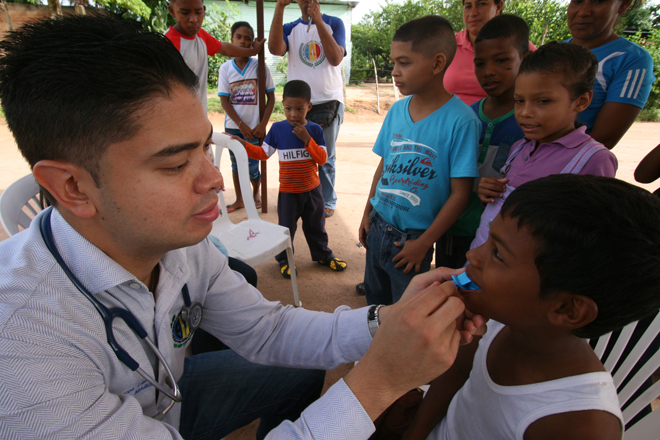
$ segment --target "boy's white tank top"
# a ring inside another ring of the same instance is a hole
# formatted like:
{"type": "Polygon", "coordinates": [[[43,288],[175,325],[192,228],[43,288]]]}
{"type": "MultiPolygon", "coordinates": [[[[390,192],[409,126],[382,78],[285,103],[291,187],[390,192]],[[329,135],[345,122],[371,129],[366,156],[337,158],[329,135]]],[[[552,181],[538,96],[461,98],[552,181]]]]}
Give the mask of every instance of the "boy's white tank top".
{"type": "Polygon", "coordinates": [[[486,364],[487,354],[492,341],[504,326],[500,322],[489,321],[487,334],[481,340],[473,362],[473,366],[469,379],[451,401],[447,415],[427,438],[434,440],[471,440],[480,439],[499,440],[522,440],[526,429],[535,421],[549,415],[574,411],[599,410],[609,412],[616,416],[624,426],[616,391],[610,372],[595,372],[534,384],[515,386],[502,386],[493,382],[488,373],[486,364]]]}

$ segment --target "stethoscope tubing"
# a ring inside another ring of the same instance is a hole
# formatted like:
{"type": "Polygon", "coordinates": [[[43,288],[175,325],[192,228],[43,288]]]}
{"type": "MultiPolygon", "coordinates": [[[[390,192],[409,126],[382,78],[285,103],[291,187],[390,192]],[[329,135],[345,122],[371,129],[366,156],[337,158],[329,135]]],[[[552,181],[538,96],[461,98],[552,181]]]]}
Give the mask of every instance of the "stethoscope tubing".
{"type": "Polygon", "coordinates": [[[50,220],[53,208],[49,207],[41,218],[40,229],[44,242],[56,261],[72,283],[93,305],[99,313],[104,323],[108,343],[120,361],[132,370],[136,372],[159,391],[169,397],[172,401],[167,408],[154,417],[158,420],[162,420],[163,416],[171,409],[176,402],[181,402],[182,398],[178,385],[168,364],[159,349],[148,337],[147,333],[133,314],[124,309],[118,308],[109,309],[94,297],[89,291],[77,278],[66,264],[57,249],[53,238],[50,220]],[[147,343],[154,352],[165,369],[170,380],[173,392],[163,386],[147,374],[131,356],[119,345],[114,337],[112,326],[113,318],[120,318],[142,339],[147,343]]]}

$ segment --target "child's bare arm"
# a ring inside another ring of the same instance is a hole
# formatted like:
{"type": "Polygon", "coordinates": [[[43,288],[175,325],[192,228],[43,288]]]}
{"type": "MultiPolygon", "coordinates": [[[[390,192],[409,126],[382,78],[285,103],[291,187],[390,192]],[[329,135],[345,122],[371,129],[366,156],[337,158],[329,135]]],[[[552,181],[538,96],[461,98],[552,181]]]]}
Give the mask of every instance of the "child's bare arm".
{"type": "Polygon", "coordinates": [[[249,57],[258,54],[263,46],[266,40],[261,38],[261,40],[255,39],[252,48],[243,48],[227,42],[222,42],[221,46],[218,52],[223,55],[233,57],[249,57]]]}
{"type": "Polygon", "coordinates": [[[402,438],[406,440],[421,440],[426,439],[435,426],[446,416],[449,405],[452,399],[468,379],[480,337],[475,337],[471,343],[460,347],[456,360],[449,370],[433,381],[410,426],[402,438]]]}
{"type": "Polygon", "coordinates": [[[221,95],[220,98],[222,107],[226,114],[238,127],[242,134],[246,139],[250,140],[254,139],[251,127],[244,123],[239,116],[231,104],[228,96],[221,95]]]}
{"type": "Polygon", "coordinates": [[[263,117],[258,125],[254,129],[252,133],[256,138],[263,139],[266,133],[266,128],[273,110],[275,102],[275,92],[268,92],[266,95],[266,104],[263,117]]]}
{"type": "Polygon", "coordinates": [[[382,175],[384,164],[384,160],[385,159],[381,158],[380,162],[374,174],[371,187],[359,229],[359,240],[366,250],[367,248],[366,237],[366,233],[369,229],[369,217],[373,207],[369,201],[375,196],[375,193],[378,182],[382,175]]]}
{"type": "Polygon", "coordinates": [[[617,417],[608,412],[599,410],[587,410],[585,411],[576,411],[557,414],[544,417],[532,423],[526,430],[524,434],[524,440],[552,440],[561,438],[563,440],[621,440],[621,425],[617,417]]]}
{"type": "Polygon", "coordinates": [[[505,178],[487,177],[481,178],[477,188],[477,194],[482,203],[493,203],[495,198],[501,197],[505,189],[505,184],[509,180],[505,178]]]}
{"type": "MultiPolygon", "coordinates": [[[[430,227],[418,238],[413,240],[409,239],[404,242],[403,249],[391,260],[396,263],[395,268],[403,268],[404,273],[408,273],[412,270],[419,272],[422,263],[426,254],[431,247],[455,222],[468,205],[473,184],[473,178],[469,177],[462,178],[451,178],[451,192],[446,202],[437,215],[430,227]]],[[[400,246],[400,242],[395,242],[395,246],[400,246]]]]}
{"type": "Polygon", "coordinates": [[[641,183],[651,183],[660,177],[660,145],[658,145],[644,157],[635,170],[634,174],[635,180],[641,183]]]}

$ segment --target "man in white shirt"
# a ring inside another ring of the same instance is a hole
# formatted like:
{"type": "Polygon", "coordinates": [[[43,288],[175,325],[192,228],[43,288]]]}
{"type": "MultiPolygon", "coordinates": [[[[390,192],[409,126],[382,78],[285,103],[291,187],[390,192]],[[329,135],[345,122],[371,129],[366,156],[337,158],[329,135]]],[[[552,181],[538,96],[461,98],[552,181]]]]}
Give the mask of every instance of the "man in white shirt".
{"type": "Polygon", "coordinates": [[[0,439],[159,438],[219,438],[258,417],[285,419],[301,409],[282,400],[313,401],[320,375],[282,367],[329,369],[340,364],[362,359],[350,373],[302,412],[299,419],[260,427],[259,438],[306,439],[366,439],[374,431],[372,421],[403,393],[438,376],[453,362],[461,336],[471,338],[455,326],[464,311],[461,301],[449,297],[454,286],[437,285],[449,275],[435,271],[415,280],[401,302],[389,307],[352,310],[342,306],[332,314],[309,311],[268,301],[227,266],[226,260],[206,238],[218,214],[217,195],[224,182],[208,157],[212,130],[197,92],[198,82],[173,45],[159,34],[145,32],[131,23],[100,17],[70,16],[28,24],[0,41],[0,97],[9,127],[53,208],[41,212],[27,229],[0,244],[0,439]],[[199,321],[201,327],[233,349],[185,358],[185,350],[199,321]],[[171,406],[174,382],[179,384],[184,400],[171,406]],[[110,332],[99,312],[107,308],[105,322],[115,316],[110,332]],[[135,328],[139,325],[152,345],[138,337],[135,328]],[[136,372],[132,361],[138,362],[143,374],[136,372]],[[73,276],[84,286],[74,287],[73,276]]]}

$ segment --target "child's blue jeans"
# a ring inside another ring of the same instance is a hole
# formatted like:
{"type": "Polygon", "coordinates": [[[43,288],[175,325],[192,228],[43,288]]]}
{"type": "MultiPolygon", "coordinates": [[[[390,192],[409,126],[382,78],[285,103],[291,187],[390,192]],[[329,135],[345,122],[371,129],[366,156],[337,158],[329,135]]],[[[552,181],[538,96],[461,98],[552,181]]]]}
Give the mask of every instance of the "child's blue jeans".
{"type": "Polygon", "coordinates": [[[386,222],[376,211],[372,210],[369,223],[370,227],[367,233],[367,255],[364,281],[367,304],[380,304],[389,305],[398,301],[414,276],[420,273],[427,272],[430,268],[434,250],[432,245],[429,249],[420,267],[420,272],[411,271],[407,274],[402,271],[405,266],[400,269],[395,268],[396,263],[391,260],[403,249],[406,240],[419,238],[425,231],[421,230],[413,230],[406,232],[402,232],[386,222]],[[394,245],[395,242],[401,242],[399,246],[394,245]]]}

